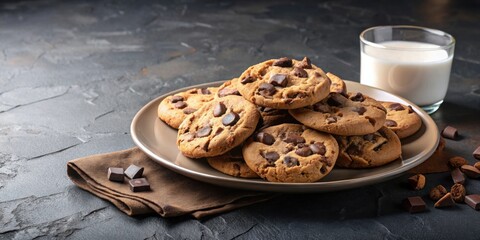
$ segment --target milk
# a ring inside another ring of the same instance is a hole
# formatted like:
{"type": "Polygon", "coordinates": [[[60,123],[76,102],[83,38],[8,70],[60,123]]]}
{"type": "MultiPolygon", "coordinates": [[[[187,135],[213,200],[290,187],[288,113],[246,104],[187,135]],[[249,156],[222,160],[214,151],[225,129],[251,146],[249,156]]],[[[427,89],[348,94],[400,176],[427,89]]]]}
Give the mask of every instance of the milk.
{"type": "Polygon", "coordinates": [[[426,43],[401,41],[388,41],[377,44],[388,48],[381,48],[365,45],[361,55],[361,83],[367,85],[373,86],[401,96],[420,106],[424,106],[433,104],[443,100],[447,91],[453,54],[449,57],[447,51],[442,49],[438,49],[438,45],[426,43]],[[389,48],[402,48],[401,50],[389,48]],[[425,50],[426,48],[433,50],[425,50]]]}

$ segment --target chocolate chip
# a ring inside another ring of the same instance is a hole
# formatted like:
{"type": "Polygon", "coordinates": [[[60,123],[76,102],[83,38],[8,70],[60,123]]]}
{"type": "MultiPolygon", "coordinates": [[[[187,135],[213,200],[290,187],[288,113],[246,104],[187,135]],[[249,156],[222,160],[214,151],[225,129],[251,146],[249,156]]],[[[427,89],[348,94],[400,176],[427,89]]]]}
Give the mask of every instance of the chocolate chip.
{"type": "Polygon", "coordinates": [[[323,143],[319,142],[315,142],[315,143],[309,145],[309,147],[312,151],[314,154],[318,154],[323,155],[326,153],[326,147],[323,143]]]}
{"type": "Polygon", "coordinates": [[[298,166],[299,164],[298,159],[294,157],[289,156],[285,156],[283,161],[286,166],[289,167],[298,166]]]}
{"type": "Polygon", "coordinates": [[[365,98],[362,93],[358,92],[356,94],[350,97],[350,100],[359,102],[363,102],[365,99],[365,98]]]}
{"type": "Polygon", "coordinates": [[[251,83],[255,81],[256,79],[256,78],[250,75],[245,76],[243,79],[242,78],[240,82],[243,84],[251,83]]]}
{"type": "Polygon", "coordinates": [[[210,90],[206,88],[201,88],[201,93],[205,95],[211,94],[210,90]]]}
{"type": "Polygon", "coordinates": [[[110,181],[119,182],[123,182],[124,180],[124,172],[123,168],[111,167],[109,167],[107,176],[110,181]]]}
{"type": "Polygon", "coordinates": [[[446,138],[454,140],[458,137],[458,133],[456,128],[449,126],[447,126],[442,132],[442,136],[446,138]]]}
{"type": "Polygon", "coordinates": [[[221,97],[227,96],[230,95],[240,95],[240,92],[239,94],[238,90],[231,88],[224,88],[218,91],[218,96],[221,97]]]}
{"type": "Polygon", "coordinates": [[[214,106],[213,113],[214,117],[218,117],[222,115],[226,112],[226,106],[221,102],[220,102],[214,106]]]}
{"type": "Polygon", "coordinates": [[[323,113],[328,113],[330,112],[330,108],[329,106],[322,103],[323,102],[320,102],[316,103],[312,106],[314,111],[320,112],[323,113]]]}
{"type": "Polygon", "coordinates": [[[295,66],[296,67],[307,69],[313,68],[312,67],[311,62],[309,58],[307,57],[303,57],[305,58],[301,61],[296,63],[295,66]]]}
{"type": "Polygon", "coordinates": [[[359,146],[355,145],[356,144],[352,144],[346,149],[346,153],[349,155],[354,155],[358,156],[362,154],[362,151],[359,146]]]}
{"type": "Polygon", "coordinates": [[[271,134],[263,132],[260,132],[256,134],[256,141],[260,142],[267,145],[272,145],[275,141],[274,137],[271,134]]]}
{"type": "Polygon", "coordinates": [[[134,179],[142,177],[144,169],[143,167],[140,167],[133,164],[132,164],[125,170],[124,175],[131,179],[134,179]]]}
{"type": "Polygon", "coordinates": [[[288,58],[284,57],[283,57],[279,59],[274,61],[273,64],[273,66],[286,67],[292,67],[292,60],[288,58]]]}
{"type": "Polygon", "coordinates": [[[472,208],[476,210],[480,210],[480,195],[478,194],[474,194],[470,195],[467,195],[465,198],[465,203],[471,207],[472,208]]]}
{"type": "Polygon", "coordinates": [[[308,77],[308,73],[302,68],[295,67],[291,72],[292,75],[302,78],[306,78],[308,77]]]}
{"type": "Polygon", "coordinates": [[[327,103],[328,105],[336,107],[341,107],[342,105],[342,103],[338,101],[335,98],[334,100],[334,95],[330,95],[332,96],[328,98],[327,103]]]}
{"type": "Polygon", "coordinates": [[[289,143],[294,143],[292,144],[296,145],[300,143],[305,143],[305,139],[300,135],[296,133],[291,133],[287,135],[287,137],[282,141],[289,143]]]}
{"type": "Polygon", "coordinates": [[[480,160],[480,146],[478,146],[473,153],[473,157],[476,159],[480,160]]]}
{"type": "Polygon", "coordinates": [[[230,112],[224,116],[222,120],[222,124],[226,126],[230,126],[235,125],[240,118],[240,117],[237,113],[233,112],[230,112]]]}
{"type": "Polygon", "coordinates": [[[261,83],[259,87],[258,86],[259,93],[263,96],[271,96],[275,94],[276,90],[274,86],[272,84],[268,83],[261,83]]]}
{"type": "Polygon", "coordinates": [[[190,114],[196,111],[198,109],[192,108],[184,108],[183,111],[184,114],[190,114]]]}
{"type": "Polygon", "coordinates": [[[337,121],[337,117],[336,116],[332,116],[327,118],[326,119],[327,124],[336,123],[337,121]]]}
{"type": "Polygon", "coordinates": [[[185,99],[181,96],[174,96],[171,98],[171,102],[174,103],[181,101],[182,101],[185,99]]]}
{"type": "Polygon", "coordinates": [[[196,132],[196,137],[200,138],[204,137],[209,136],[212,130],[212,128],[211,127],[207,125],[200,129],[196,132]]]}
{"type": "Polygon", "coordinates": [[[403,200],[402,205],[406,211],[410,212],[411,213],[415,213],[422,212],[426,210],[426,204],[421,197],[417,196],[413,196],[415,197],[409,197],[403,200]]]}
{"type": "Polygon", "coordinates": [[[396,111],[405,110],[405,108],[399,103],[392,103],[389,107],[390,109],[396,111]]]}
{"type": "Polygon", "coordinates": [[[144,178],[136,178],[138,179],[133,179],[129,181],[131,191],[134,192],[138,192],[149,191],[150,189],[150,185],[148,181],[144,178]]]}
{"type": "Polygon", "coordinates": [[[437,208],[450,207],[455,205],[455,203],[452,197],[451,193],[447,193],[434,204],[434,207],[437,208]]]}
{"type": "Polygon", "coordinates": [[[464,184],[465,180],[464,174],[461,172],[459,168],[455,168],[455,169],[451,171],[451,176],[454,183],[457,183],[464,184]]]}
{"type": "Polygon", "coordinates": [[[356,112],[360,115],[362,115],[367,111],[365,107],[361,106],[362,107],[355,107],[351,110],[354,112],[356,112]]]}
{"type": "Polygon", "coordinates": [[[408,107],[408,111],[409,115],[410,113],[414,113],[414,111],[412,107],[412,106],[409,105],[408,107]]]}
{"type": "Polygon", "coordinates": [[[280,157],[278,153],[276,152],[267,152],[263,154],[263,157],[271,164],[272,164],[280,157]]]}
{"type": "Polygon", "coordinates": [[[275,86],[284,87],[286,87],[288,82],[286,74],[275,74],[271,76],[269,82],[270,83],[275,86]]]}
{"type": "Polygon", "coordinates": [[[312,150],[308,147],[304,147],[297,149],[295,152],[297,155],[305,157],[312,155],[312,150]]]}
{"type": "Polygon", "coordinates": [[[470,178],[474,178],[475,179],[480,177],[480,170],[473,166],[469,165],[464,165],[460,168],[462,172],[470,178]]]}
{"type": "Polygon", "coordinates": [[[187,105],[188,104],[183,101],[179,101],[175,103],[174,106],[174,107],[178,109],[182,109],[186,107],[187,105]]]}
{"type": "Polygon", "coordinates": [[[398,126],[397,122],[393,120],[387,119],[386,120],[384,124],[386,127],[394,127],[398,126]]]}

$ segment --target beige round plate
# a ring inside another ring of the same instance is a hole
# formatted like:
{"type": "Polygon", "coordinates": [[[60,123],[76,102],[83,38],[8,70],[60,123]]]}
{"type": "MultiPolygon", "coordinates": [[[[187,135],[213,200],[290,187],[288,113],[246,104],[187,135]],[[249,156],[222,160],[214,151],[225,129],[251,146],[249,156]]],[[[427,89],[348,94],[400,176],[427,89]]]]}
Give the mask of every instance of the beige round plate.
{"type": "Polygon", "coordinates": [[[204,159],[190,159],[180,154],[176,145],[177,131],[169,127],[157,117],[157,107],[161,100],[167,96],[191,88],[218,86],[223,82],[215,82],[193,86],[168,93],[153,100],[143,107],[134,118],[131,125],[131,134],[134,141],[143,151],[160,164],[178,173],[197,180],[226,187],[263,191],[286,192],[325,192],[353,188],[385,181],[403,173],[425,161],[428,157],[432,155],[439,142],[439,134],[436,124],[429,115],[420,108],[407,100],[390,93],[354,82],[346,81],[348,91],[358,91],[379,100],[397,102],[412,106],[422,119],[424,126],[414,135],[402,140],[402,153],[403,160],[398,160],[384,166],[376,168],[359,170],[334,168],[328,176],[315,183],[281,183],[269,182],[259,179],[244,179],[232,177],[219,172],[210,167],[204,159]]]}

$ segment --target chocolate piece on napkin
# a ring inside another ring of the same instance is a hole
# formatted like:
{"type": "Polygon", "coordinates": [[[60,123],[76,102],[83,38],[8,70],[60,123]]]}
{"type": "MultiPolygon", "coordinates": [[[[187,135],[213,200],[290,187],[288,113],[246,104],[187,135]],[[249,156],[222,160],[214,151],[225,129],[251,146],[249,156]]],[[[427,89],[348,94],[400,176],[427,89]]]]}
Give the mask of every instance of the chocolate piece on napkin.
{"type": "Polygon", "coordinates": [[[171,171],[152,160],[138,148],[132,148],[122,151],[90,156],[69,161],[67,165],[67,173],[71,180],[81,188],[99,197],[110,201],[122,211],[131,216],[136,215],[153,213],[155,212],[164,217],[171,217],[183,215],[190,215],[199,218],[224,212],[273,198],[276,195],[257,192],[225,188],[220,187],[196,181],[171,171]],[[151,191],[141,192],[131,192],[128,183],[121,183],[109,181],[106,174],[109,167],[113,166],[127,168],[131,163],[145,168],[143,175],[150,182],[151,191]]]}
{"type": "Polygon", "coordinates": [[[408,172],[417,174],[420,173],[424,174],[433,173],[438,173],[451,171],[448,165],[448,161],[451,156],[447,153],[449,152],[444,151],[445,147],[445,139],[441,138],[438,146],[433,155],[429,157],[426,161],[410,170],[411,171],[408,172]]]}

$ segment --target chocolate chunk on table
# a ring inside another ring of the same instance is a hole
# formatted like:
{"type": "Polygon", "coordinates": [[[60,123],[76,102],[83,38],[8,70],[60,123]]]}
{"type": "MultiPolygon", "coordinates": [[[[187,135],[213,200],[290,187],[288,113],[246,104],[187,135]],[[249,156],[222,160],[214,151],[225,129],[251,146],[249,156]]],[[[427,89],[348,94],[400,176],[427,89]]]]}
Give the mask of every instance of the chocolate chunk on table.
{"type": "Polygon", "coordinates": [[[131,191],[136,192],[150,191],[150,185],[146,178],[138,178],[134,179],[131,179],[129,182],[131,191]]]}
{"type": "Polygon", "coordinates": [[[465,176],[464,175],[459,168],[455,168],[455,169],[451,171],[451,176],[454,183],[457,183],[464,184],[465,180],[465,176]]]}
{"type": "Polygon", "coordinates": [[[137,166],[133,164],[132,164],[125,170],[124,174],[129,178],[132,179],[141,178],[143,174],[144,168],[142,167],[137,166]]]}
{"type": "Polygon", "coordinates": [[[443,129],[445,130],[443,130],[441,135],[446,138],[454,140],[458,137],[458,132],[456,128],[449,126],[448,126],[443,129]]]}
{"type": "Polygon", "coordinates": [[[110,181],[121,182],[125,181],[124,180],[124,172],[123,168],[111,167],[109,167],[107,176],[110,181]]]}
{"type": "Polygon", "coordinates": [[[469,165],[464,165],[462,166],[461,167],[461,171],[470,178],[479,178],[480,176],[480,170],[473,166],[469,165]]]}
{"type": "Polygon", "coordinates": [[[476,210],[480,210],[480,195],[478,194],[471,194],[473,195],[469,195],[465,196],[465,203],[471,207],[476,210]]]}
{"type": "Polygon", "coordinates": [[[412,197],[409,197],[403,200],[402,205],[406,211],[410,212],[411,213],[417,213],[422,212],[426,210],[426,204],[420,196],[416,196],[412,197]]]}
{"type": "Polygon", "coordinates": [[[478,146],[473,153],[473,157],[479,160],[480,160],[480,146],[478,146]]]}

